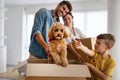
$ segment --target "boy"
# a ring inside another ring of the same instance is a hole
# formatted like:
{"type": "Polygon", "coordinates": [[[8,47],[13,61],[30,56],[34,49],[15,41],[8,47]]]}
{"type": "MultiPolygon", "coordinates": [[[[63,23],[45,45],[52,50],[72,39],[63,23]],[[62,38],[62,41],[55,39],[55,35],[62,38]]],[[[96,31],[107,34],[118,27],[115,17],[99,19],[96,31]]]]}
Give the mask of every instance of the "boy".
{"type": "Polygon", "coordinates": [[[95,50],[93,51],[89,49],[80,42],[78,41],[74,41],[75,43],[75,48],[78,49],[82,50],[83,52],[89,56],[88,58],[88,62],[85,62],[85,63],[88,67],[90,69],[91,75],[92,77],[86,80],[110,80],[113,74],[114,69],[116,64],[115,63],[114,59],[112,57],[109,53],[109,51],[113,46],[115,42],[114,36],[110,34],[101,34],[97,36],[95,47],[95,50]]]}

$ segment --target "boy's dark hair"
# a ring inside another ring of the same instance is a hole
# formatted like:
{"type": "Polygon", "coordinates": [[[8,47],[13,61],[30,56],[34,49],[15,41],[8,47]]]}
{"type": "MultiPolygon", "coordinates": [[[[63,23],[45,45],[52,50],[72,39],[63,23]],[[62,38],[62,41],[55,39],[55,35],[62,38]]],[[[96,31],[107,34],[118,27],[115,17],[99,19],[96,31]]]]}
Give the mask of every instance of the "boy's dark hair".
{"type": "Polygon", "coordinates": [[[105,44],[112,48],[115,42],[115,38],[114,37],[112,34],[101,34],[97,36],[97,39],[104,39],[105,40],[105,44]]]}
{"type": "Polygon", "coordinates": [[[64,0],[62,1],[57,5],[61,5],[60,6],[65,4],[65,6],[66,4],[70,12],[72,11],[72,4],[68,1],[64,0]]]}

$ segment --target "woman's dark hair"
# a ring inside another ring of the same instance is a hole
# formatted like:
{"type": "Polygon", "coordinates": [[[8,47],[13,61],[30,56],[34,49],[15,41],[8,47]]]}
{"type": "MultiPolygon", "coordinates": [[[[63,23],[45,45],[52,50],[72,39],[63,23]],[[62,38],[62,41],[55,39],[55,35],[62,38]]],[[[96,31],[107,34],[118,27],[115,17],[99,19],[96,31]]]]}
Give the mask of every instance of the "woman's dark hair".
{"type": "Polygon", "coordinates": [[[71,12],[68,12],[64,17],[63,15],[63,20],[65,16],[69,14],[73,19],[73,16],[71,12]]]}
{"type": "Polygon", "coordinates": [[[72,4],[68,1],[64,0],[62,1],[57,5],[61,5],[60,6],[65,4],[65,6],[66,4],[70,12],[72,11],[72,4]]]}

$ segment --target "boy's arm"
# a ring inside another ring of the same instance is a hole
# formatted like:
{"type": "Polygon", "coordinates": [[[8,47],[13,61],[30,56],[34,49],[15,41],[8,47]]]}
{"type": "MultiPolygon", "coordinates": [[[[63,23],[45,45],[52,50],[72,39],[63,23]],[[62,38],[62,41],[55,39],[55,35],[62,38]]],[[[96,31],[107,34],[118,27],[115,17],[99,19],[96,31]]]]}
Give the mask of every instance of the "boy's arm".
{"type": "Polygon", "coordinates": [[[82,50],[84,53],[91,57],[95,56],[94,55],[94,52],[93,51],[89,49],[80,42],[81,41],[74,40],[75,48],[78,49],[82,50]]]}
{"type": "Polygon", "coordinates": [[[111,79],[110,75],[106,74],[99,70],[93,65],[89,63],[86,63],[86,64],[90,70],[94,73],[100,78],[102,79],[100,80],[110,80],[111,79]]]}

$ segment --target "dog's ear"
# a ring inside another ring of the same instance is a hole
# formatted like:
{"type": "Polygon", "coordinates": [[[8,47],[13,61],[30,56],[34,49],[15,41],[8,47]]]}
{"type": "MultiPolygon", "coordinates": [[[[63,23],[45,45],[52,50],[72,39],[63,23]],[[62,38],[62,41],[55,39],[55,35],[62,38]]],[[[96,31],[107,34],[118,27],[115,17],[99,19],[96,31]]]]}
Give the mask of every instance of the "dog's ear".
{"type": "Polygon", "coordinates": [[[68,38],[69,36],[67,31],[66,30],[65,28],[64,33],[64,38],[68,38]]]}
{"type": "Polygon", "coordinates": [[[53,37],[52,29],[53,31],[52,27],[53,27],[52,25],[48,32],[48,37],[52,39],[53,37]]]}

